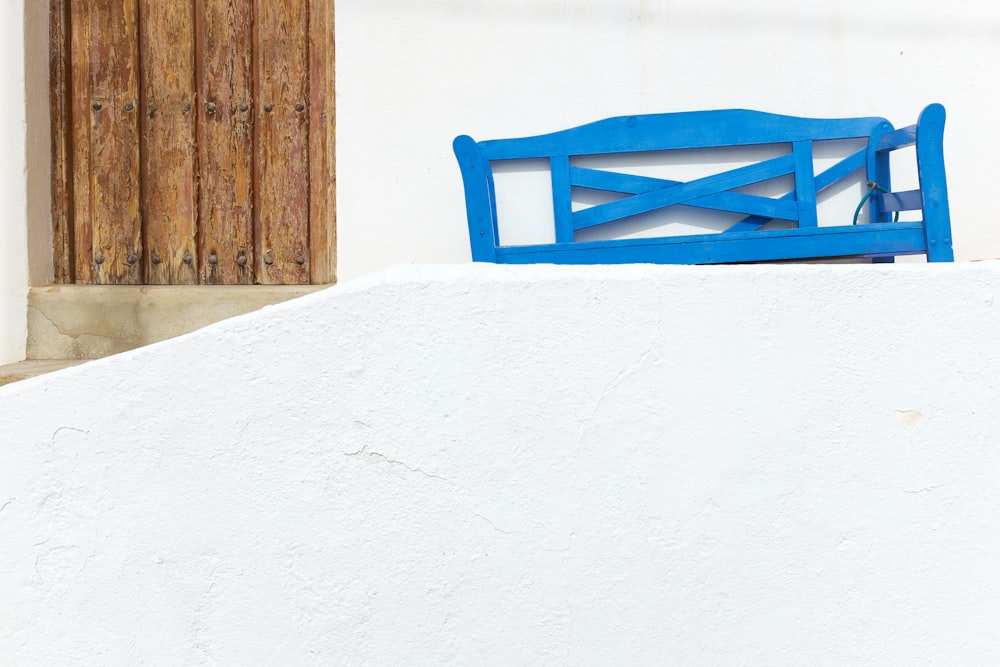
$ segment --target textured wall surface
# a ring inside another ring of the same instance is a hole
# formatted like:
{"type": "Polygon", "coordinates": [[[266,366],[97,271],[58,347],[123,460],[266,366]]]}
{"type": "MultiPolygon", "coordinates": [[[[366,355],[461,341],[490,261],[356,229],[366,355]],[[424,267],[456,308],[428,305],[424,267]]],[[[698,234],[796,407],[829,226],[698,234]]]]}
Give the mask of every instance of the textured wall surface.
{"type": "Polygon", "coordinates": [[[887,0],[874,4],[862,1],[734,0],[653,2],[644,0],[427,0],[417,3],[398,0],[337,0],[338,244],[340,279],[349,279],[379,267],[405,262],[464,262],[469,254],[461,180],[450,145],[456,135],[468,134],[479,140],[540,134],[611,116],[721,108],[744,108],[811,117],[884,116],[900,127],[913,123],[926,103],[940,102],[948,109],[945,148],[957,259],[1000,257],[1000,226],[995,206],[981,193],[992,191],[1000,137],[983,129],[993,127],[1000,91],[992,82],[1000,79],[1000,4],[974,0],[887,0]]]}
{"type": "Polygon", "coordinates": [[[373,275],[151,346],[0,389],[0,654],[8,664],[664,664],[994,664],[1000,661],[1000,453],[1000,265],[681,267],[404,267],[373,275]]]}
{"type": "Polygon", "coordinates": [[[24,8],[21,2],[0,2],[0,88],[4,91],[5,103],[0,106],[0,155],[4,156],[0,166],[0,294],[0,365],[25,358],[26,314],[29,273],[28,250],[26,156],[26,128],[25,117],[26,101],[25,78],[24,8]]]}

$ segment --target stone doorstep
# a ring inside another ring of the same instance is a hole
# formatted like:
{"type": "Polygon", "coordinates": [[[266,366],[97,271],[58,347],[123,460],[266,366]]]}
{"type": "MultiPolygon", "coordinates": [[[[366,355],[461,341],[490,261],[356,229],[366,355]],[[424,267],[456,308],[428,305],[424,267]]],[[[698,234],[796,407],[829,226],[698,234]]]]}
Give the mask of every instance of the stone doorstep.
{"type": "Polygon", "coordinates": [[[28,299],[27,361],[0,366],[0,385],[118,353],[184,334],[216,322],[323,289],[330,285],[275,286],[120,286],[53,285],[30,289],[28,299]]]}

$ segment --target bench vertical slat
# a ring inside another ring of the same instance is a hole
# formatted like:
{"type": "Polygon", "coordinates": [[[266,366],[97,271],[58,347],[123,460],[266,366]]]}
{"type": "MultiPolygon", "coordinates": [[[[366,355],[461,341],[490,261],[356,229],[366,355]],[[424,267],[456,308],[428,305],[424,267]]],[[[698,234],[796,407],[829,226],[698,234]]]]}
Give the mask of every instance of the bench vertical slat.
{"type": "Polygon", "coordinates": [[[816,208],[816,188],[814,175],[812,141],[797,141],[792,143],[795,165],[795,181],[796,199],[798,211],[798,224],[799,228],[818,227],[816,208]]]}
{"type": "MultiPolygon", "coordinates": [[[[888,150],[883,150],[885,139],[898,133],[889,122],[882,122],[874,129],[868,143],[868,156],[866,174],[866,181],[878,184],[888,190],[891,190],[890,160],[888,150]]],[[[871,223],[889,223],[892,219],[889,213],[881,208],[879,198],[871,197],[868,203],[869,219],[871,223]]],[[[894,263],[896,259],[892,255],[872,257],[872,263],[894,263]]]]}
{"type": "Polygon", "coordinates": [[[550,158],[550,164],[556,243],[572,243],[574,239],[574,229],[572,215],[570,165],[568,155],[557,155],[550,158]]]}
{"type": "Polygon", "coordinates": [[[495,188],[490,164],[475,141],[466,134],[454,139],[453,146],[462,173],[470,235],[470,242],[473,261],[480,262],[497,262],[496,250],[499,245],[499,240],[494,192],[495,188]]]}
{"type": "MultiPolygon", "coordinates": [[[[897,133],[889,122],[885,122],[876,127],[869,140],[869,153],[868,166],[866,172],[866,178],[868,182],[874,183],[886,190],[891,190],[890,154],[888,150],[881,150],[882,145],[885,137],[897,133]]],[[[888,211],[882,210],[879,206],[879,201],[878,197],[872,197],[869,202],[869,220],[874,223],[888,223],[893,219],[888,211]]]]}
{"type": "Polygon", "coordinates": [[[917,126],[916,148],[920,189],[923,194],[923,211],[927,256],[928,262],[954,261],[950,228],[950,216],[944,166],[943,147],[943,134],[945,119],[945,108],[939,104],[930,104],[920,115],[917,126]]]}

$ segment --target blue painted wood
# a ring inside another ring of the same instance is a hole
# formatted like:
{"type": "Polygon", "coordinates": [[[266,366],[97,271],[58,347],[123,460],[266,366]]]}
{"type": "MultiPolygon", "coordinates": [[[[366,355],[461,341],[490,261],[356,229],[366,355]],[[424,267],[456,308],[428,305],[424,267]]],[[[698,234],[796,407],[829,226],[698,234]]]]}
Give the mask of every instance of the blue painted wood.
{"type": "Polygon", "coordinates": [[[870,226],[825,227],[805,229],[768,230],[727,234],[707,234],[677,237],[580,242],[569,245],[557,244],[506,247],[498,250],[499,260],[504,263],[607,264],[632,263],[660,263],[701,264],[851,256],[866,257],[923,253],[923,227],[920,222],[870,226]]]}
{"type": "MultiPolygon", "coordinates": [[[[683,205],[728,212],[751,213],[771,219],[796,220],[798,209],[792,197],[777,199],[740,193],[724,192],[684,201],[683,205]]],[[[570,179],[573,186],[626,194],[643,194],[654,190],[682,184],[676,181],[586,168],[570,167],[570,179]]]]}
{"type": "Polygon", "coordinates": [[[917,125],[912,125],[893,131],[882,134],[877,143],[877,151],[891,150],[903,147],[912,144],[916,143],[916,135],[917,125]]]}
{"type": "Polygon", "coordinates": [[[723,192],[714,195],[710,195],[682,202],[686,206],[691,206],[735,213],[748,214],[769,219],[777,219],[794,221],[798,218],[799,210],[795,202],[791,201],[733,192],[723,192]]]}
{"type": "MultiPolygon", "coordinates": [[[[853,153],[822,172],[815,179],[815,187],[816,193],[820,193],[835,183],[849,176],[866,165],[866,155],[867,149],[862,149],[853,153]]],[[[751,216],[726,229],[725,233],[755,230],[779,216],[751,216]]],[[[780,197],[779,201],[795,202],[796,194],[794,190],[780,197]]]]}
{"type": "Polygon", "coordinates": [[[912,191],[883,193],[877,192],[871,196],[877,200],[879,210],[886,212],[921,210],[923,206],[923,195],[921,190],[910,190],[912,191]]]}
{"type": "Polygon", "coordinates": [[[685,203],[689,200],[724,191],[739,188],[790,173],[794,170],[794,156],[786,155],[686,183],[656,190],[621,200],[588,208],[574,213],[574,227],[578,230],[674,205],[685,203]]]}
{"type": "MultiPolygon", "coordinates": [[[[875,128],[868,142],[868,153],[866,173],[867,184],[876,184],[887,190],[891,190],[891,179],[889,155],[889,150],[879,148],[885,136],[896,135],[895,139],[889,140],[888,144],[898,141],[903,135],[896,134],[890,123],[884,122],[875,128]]],[[[879,209],[877,199],[874,200],[870,198],[868,203],[869,221],[873,223],[887,223],[892,221],[890,213],[879,209]]]]}
{"type": "Polygon", "coordinates": [[[923,195],[923,205],[924,227],[928,261],[955,261],[953,256],[947,186],[945,176],[943,149],[943,133],[946,114],[943,106],[939,104],[930,104],[920,115],[917,126],[916,147],[920,188],[923,195]]]}
{"type": "Polygon", "coordinates": [[[678,185],[682,182],[597,169],[584,168],[573,166],[570,170],[570,181],[573,186],[626,194],[641,194],[652,190],[674,185],[678,185]]]}
{"type": "Polygon", "coordinates": [[[497,262],[496,249],[499,245],[499,239],[495,199],[495,187],[489,162],[478,145],[471,137],[463,135],[456,138],[453,143],[453,148],[459,163],[463,179],[473,261],[497,262]]]}
{"type": "Polygon", "coordinates": [[[463,175],[473,260],[496,262],[611,263],[634,262],[677,263],[739,262],[850,256],[890,262],[896,255],[927,254],[929,261],[953,261],[942,143],[945,113],[942,105],[932,104],[923,111],[916,125],[897,131],[883,118],[809,119],[742,110],[691,112],[613,118],[547,135],[479,142],[462,135],[453,146],[463,175]],[[500,246],[491,161],[545,157],[551,164],[556,243],[530,246],[500,246]],[[684,183],[570,165],[574,156],[758,145],[777,144],[788,146],[789,154],[684,183]],[[816,227],[816,194],[864,169],[865,179],[890,190],[890,152],[915,143],[920,190],[871,196],[871,221],[881,223],[816,227]],[[752,214],[723,233],[585,242],[574,241],[574,231],[676,205],[752,214]],[[814,177],[812,142],[839,139],[865,139],[866,146],[814,177]],[[795,190],[779,198],[760,197],[733,190],[787,174],[794,174],[795,190]],[[616,201],[572,212],[573,187],[610,191],[628,196],[616,201]],[[922,210],[922,222],[888,222],[895,210],[922,210]],[[798,229],[762,230],[758,227],[774,217],[799,222],[798,229]]]}
{"type": "Polygon", "coordinates": [[[573,224],[573,218],[570,181],[570,164],[568,155],[551,156],[550,163],[556,243],[568,243],[574,241],[575,235],[573,224]]]}
{"type": "Polygon", "coordinates": [[[830,120],[793,117],[748,110],[718,110],[632,116],[612,118],[566,130],[533,137],[485,141],[480,144],[489,160],[536,158],[547,158],[555,154],[588,155],[782,143],[806,140],[827,140],[868,137],[873,126],[885,119],[863,118],[830,120]]]}
{"type": "Polygon", "coordinates": [[[800,228],[817,227],[818,221],[816,207],[816,189],[813,165],[812,141],[797,141],[792,144],[795,169],[795,196],[798,212],[797,220],[800,228]]]}

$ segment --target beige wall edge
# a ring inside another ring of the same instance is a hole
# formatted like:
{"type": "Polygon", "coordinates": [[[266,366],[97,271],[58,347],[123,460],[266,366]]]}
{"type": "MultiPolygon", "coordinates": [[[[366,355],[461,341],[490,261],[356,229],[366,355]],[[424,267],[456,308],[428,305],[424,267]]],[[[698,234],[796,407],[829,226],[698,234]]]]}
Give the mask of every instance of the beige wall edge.
{"type": "Polygon", "coordinates": [[[239,315],[316,291],[329,286],[104,286],[54,285],[31,288],[28,300],[28,359],[91,359],[107,356],[184,334],[220,320],[239,315]]]}

